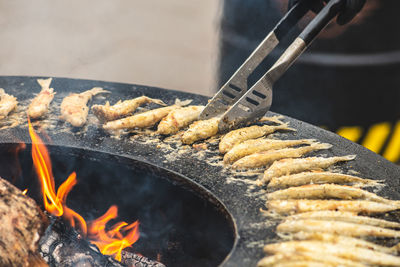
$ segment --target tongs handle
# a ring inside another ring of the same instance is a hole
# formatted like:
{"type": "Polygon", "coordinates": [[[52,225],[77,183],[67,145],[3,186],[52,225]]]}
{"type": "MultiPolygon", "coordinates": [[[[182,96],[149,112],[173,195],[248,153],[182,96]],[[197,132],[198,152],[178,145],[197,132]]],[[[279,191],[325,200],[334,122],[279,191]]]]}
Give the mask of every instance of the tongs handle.
{"type": "Polygon", "coordinates": [[[342,9],[345,2],[345,0],[330,0],[326,5],[316,16],[304,29],[300,34],[284,52],[274,65],[270,69],[261,79],[268,80],[269,83],[273,83],[279,79],[295,61],[299,57],[318,35],[329,23],[342,9]]]}
{"type": "Polygon", "coordinates": [[[263,116],[269,109],[272,103],[272,86],[287,70],[304,51],[329,22],[342,10],[345,0],[330,0],[324,7],[285,51],[277,61],[264,76],[257,81],[238,101],[225,112],[219,124],[219,131],[224,132],[232,128],[236,128],[240,126],[248,124],[257,120],[263,116]]]}
{"type": "Polygon", "coordinates": [[[312,3],[316,2],[316,0],[309,0],[307,1],[302,1],[294,5],[285,15],[246,60],[237,70],[232,76],[221,88],[215,95],[201,114],[199,119],[207,119],[216,115],[221,114],[225,111],[242,96],[248,91],[248,78],[253,71],[279,43],[283,38],[311,8],[312,3]]]}

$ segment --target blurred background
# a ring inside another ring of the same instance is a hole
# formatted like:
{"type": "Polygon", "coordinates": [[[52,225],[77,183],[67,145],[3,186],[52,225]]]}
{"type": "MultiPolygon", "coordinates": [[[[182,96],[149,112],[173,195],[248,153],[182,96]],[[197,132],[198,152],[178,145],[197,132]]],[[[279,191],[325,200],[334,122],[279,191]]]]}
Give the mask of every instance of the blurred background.
{"type": "MultiPolygon", "coordinates": [[[[0,75],[31,75],[78,78],[140,84],[184,91],[211,96],[228,79],[272,28],[286,11],[287,0],[218,0],[188,1],[169,0],[91,1],[86,0],[54,1],[46,0],[26,1],[18,0],[10,1],[0,0],[1,17],[0,75]]],[[[361,144],[395,162],[400,161],[400,35],[395,33],[400,25],[400,19],[396,14],[400,7],[400,0],[367,0],[367,4],[359,15],[348,25],[340,27],[332,23],[275,86],[272,110],[325,128],[361,144]]],[[[249,80],[251,84],[262,75],[300,31],[301,27],[294,30],[284,43],[265,61],[249,80]]],[[[312,17],[310,13],[302,22],[303,27],[312,17]]]]}
{"type": "Polygon", "coordinates": [[[12,1],[0,0],[0,21],[0,75],[36,75],[90,79],[142,84],[203,94],[212,95],[215,88],[216,67],[218,48],[218,28],[222,2],[217,0],[188,1],[176,0],[95,0],[81,0],[59,1],[44,0],[32,1],[18,0],[12,1]]]}

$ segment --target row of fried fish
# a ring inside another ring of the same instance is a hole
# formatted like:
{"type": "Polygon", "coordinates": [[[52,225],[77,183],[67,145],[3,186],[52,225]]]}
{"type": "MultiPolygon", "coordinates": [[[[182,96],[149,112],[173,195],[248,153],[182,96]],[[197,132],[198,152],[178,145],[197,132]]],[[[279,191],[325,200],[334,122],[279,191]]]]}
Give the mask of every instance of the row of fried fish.
{"type": "MultiPolygon", "coordinates": [[[[31,102],[28,108],[28,116],[34,119],[39,118],[43,116],[47,113],[49,106],[55,94],[53,88],[50,88],[50,84],[52,79],[38,79],[37,81],[42,88],[40,92],[31,102]]],[[[0,89],[0,119],[3,119],[8,116],[11,111],[15,110],[18,104],[17,98],[4,92],[4,89],[0,89]]]]}
{"type": "MultiPolygon", "coordinates": [[[[269,213],[287,216],[277,227],[277,233],[286,241],[278,243],[265,245],[264,251],[270,255],[259,261],[258,266],[400,266],[400,259],[397,255],[400,249],[400,245],[390,247],[379,245],[365,239],[376,238],[396,239],[400,237],[400,223],[372,217],[365,215],[377,215],[400,209],[400,202],[384,198],[362,188],[366,187],[370,188],[382,186],[381,181],[361,178],[351,175],[328,171],[324,170],[339,162],[352,161],[355,155],[332,157],[302,157],[308,153],[319,150],[329,149],[332,145],[320,143],[313,139],[291,140],[276,140],[263,137],[277,129],[292,130],[283,123],[278,126],[252,126],[232,131],[221,138],[219,145],[220,154],[224,154],[224,164],[232,164],[233,169],[245,169],[267,167],[263,175],[256,183],[261,186],[266,186],[269,191],[278,190],[267,194],[267,200],[266,205],[269,213]]],[[[198,122],[204,125],[208,121],[198,122]]]]}
{"type": "MultiPolygon", "coordinates": [[[[61,106],[61,119],[66,120],[74,126],[79,127],[83,126],[86,122],[88,111],[87,102],[95,95],[108,92],[101,88],[97,87],[79,94],[71,94],[63,99],[61,106]]],[[[41,87],[41,91],[34,97],[28,107],[27,114],[32,119],[38,119],[43,117],[48,113],[50,105],[55,95],[54,89],[50,87],[52,79],[38,79],[37,81],[41,87]]],[[[7,117],[9,113],[15,109],[18,103],[17,99],[13,96],[6,94],[3,89],[0,89],[0,119],[7,117]]]]}
{"type": "Polygon", "coordinates": [[[339,162],[354,160],[354,155],[331,157],[302,157],[309,152],[320,150],[329,149],[332,145],[319,143],[315,140],[310,139],[296,140],[274,140],[257,136],[249,138],[248,131],[251,127],[233,131],[222,137],[219,146],[220,151],[224,156],[224,163],[231,164],[234,169],[245,169],[267,167],[263,175],[256,183],[261,186],[266,186],[268,191],[266,205],[269,213],[287,217],[277,227],[277,233],[286,241],[278,243],[265,245],[264,251],[270,255],[259,261],[258,266],[400,266],[400,257],[397,256],[400,246],[388,247],[376,244],[364,239],[377,238],[393,239],[400,238],[399,223],[382,219],[365,216],[366,215],[377,215],[400,209],[400,202],[381,197],[362,188],[367,187],[371,188],[381,186],[382,181],[366,179],[351,175],[328,171],[324,170],[339,162]]]}
{"type": "Polygon", "coordinates": [[[269,190],[279,189],[267,194],[266,204],[269,213],[273,213],[287,216],[277,227],[277,233],[286,241],[266,245],[263,250],[270,255],[259,261],[258,266],[400,266],[400,257],[398,257],[399,246],[389,247],[376,244],[365,239],[378,238],[396,239],[400,237],[400,227],[399,223],[378,218],[364,216],[372,214],[376,215],[400,209],[400,202],[384,198],[366,190],[360,188],[365,187],[375,187],[380,185],[380,181],[365,179],[350,175],[329,172],[321,170],[337,162],[344,160],[351,160],[355,156],[325,158],[315,157],[279,160],[273,163],[265,172],[259,184],[266,184],[269,190]]]}
{"type": "Polygon", "coordinates": [[[282,189],[267,194],[267,202],[268,212],[288,216],[277,228],[277,233],[288,240],[283,242],[265,245],[264,251],[270,255],[259,261],[258,266],[395,266],[400,266],[400,259],[397,255],[399,246],[385,247],[363,239],[374,237],[379,238],[400,238],[400,232],[391,228],[400,228],[399,223],[366,216],[362,216],[358,214],[380,214],[400,209],[400,202],[384,198],[360,188],[379,186],[381,181],[366,179],[350,175],[325,171],[323,170],[338,162],[353,160],[355,155],[336,157],[313,157],[301,158],[304,154],[321,149],[329,149],[331,145],[318,143],[314,140],[273,140],[264,138],[252,139],[236,143],[232,137],[237,133],[243,133],[243,128],[228,134],[221,139],[220,146],[221,153],[225,153],[224,162],[236,168],[244,169],[262,167],[268,167],[258,181],[258,185],[267,185],[267,189],[282,189]],[[234,144],[230,150],[224,149],[225,144],[234,144]],[[223,143],[228,136],[231,141],[223,143]]]}

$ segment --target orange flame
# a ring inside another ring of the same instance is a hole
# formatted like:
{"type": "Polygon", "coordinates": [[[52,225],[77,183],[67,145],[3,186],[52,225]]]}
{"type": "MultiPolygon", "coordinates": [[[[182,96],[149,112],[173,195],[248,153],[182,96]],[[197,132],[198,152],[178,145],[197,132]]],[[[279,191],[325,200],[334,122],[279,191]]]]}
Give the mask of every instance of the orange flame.
{"type": "Polygon", "coordinates": [[[43,199],[46,210],[56,216],[62,216],[68,220],[74,228],[75,226],[75,221],[78,221],[82,233],[86,235],[87,227],[85,220],[76,212],[66,206],[66,199],[68,194],[76,183],[76,173],[74,172],[69,176],[65,182],[61,184],[56,193],[55,192],[55,186],[53,174],[52,172],[50,156],[46,147],[41,139],[34,131],[29,118],[28,119],[29,131],[32,142],[32,157],[35,169],[41,182],[43,199]]]}
{"type": "Polygon", "coordinates": [[[26,190],[23,190],[22,194],[25,195],[27,194],[28,190],[29,189],[24,189],[26,190]]]}
{"type": "MultiPolygon", "coordinates": [[[[71,173],[67,180],[63,182],[55,194],[55,184],[51,166],[51,162],[48,150],[39,136],[35,133],[28,116],[29,133],[32,141],[32,157],[35,169],[41,183],[44,204],[47,211],[56,216],[61,216],[68,221],[73,228],[78,224],[82,233],[86,236],[88,228],[86,222],[83,217],[73,210],[67,207],[66,202],[68,194],[77,183],[75,172],[71,173]]],[[[130,246],[138,240],[139,236],[139,222],[137,221],[131,224],[124,222],[120,222],[111,227],[110,230],[106,231],[106,225],[110,220],[115,219],[118,215],[118,207],[112,206],[104,215],[89,224],[89,237],[94,240],[90,241],[98,246],[103,254],[108,255],[113,255],[117,260],[121,261],[121,253],[123,249],[130,246]]]]}
{"type": "Polygon", "coordinates": [[[121,222],[117,223],[110,228],[110,230],[106,231],[106,225],[110,220],[115,219],[118,215],[118,210],[117,206],[113,205],[109,209],[104,215],[93,221],[91,223],[88,230],[89,236],[93,243],[98,246],[102,253],[106,255],[114,255],[115,259],[119,261],[121,260],[121,253],[123,249],[130,246],[138,240],[140,235],[138,230],[139,224],[138,220],[130,224],[125,222],[121,222]]]}

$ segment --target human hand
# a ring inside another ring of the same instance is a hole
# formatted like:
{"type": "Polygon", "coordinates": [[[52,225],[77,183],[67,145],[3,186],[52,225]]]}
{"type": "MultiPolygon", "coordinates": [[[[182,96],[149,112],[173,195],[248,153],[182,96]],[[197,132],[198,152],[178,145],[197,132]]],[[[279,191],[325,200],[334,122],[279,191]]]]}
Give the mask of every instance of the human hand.
{"type": "MultiPolygon", "coordinates": [[[[366,0],[344,0],[345,4],[343,10],[338,15],[336,21],[339,25],[343,25],[349,23],[361,10],[365,4],[366,0]]],[[[327,1],[325,0],[319,0],[316,4],[317,7],[312,9],[316,13],[318,9],[319,11],[327,1]]],[[[300,1],[311,1],[309,0],[289,0],[288,5],[289,10],[293,5],[294,5],[300,1]]]]}

